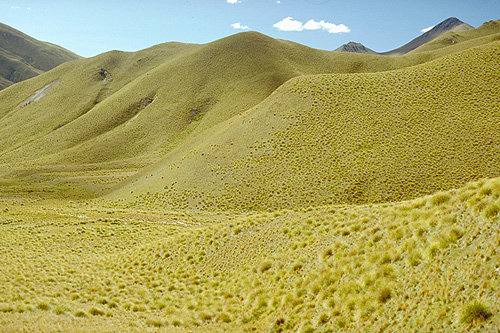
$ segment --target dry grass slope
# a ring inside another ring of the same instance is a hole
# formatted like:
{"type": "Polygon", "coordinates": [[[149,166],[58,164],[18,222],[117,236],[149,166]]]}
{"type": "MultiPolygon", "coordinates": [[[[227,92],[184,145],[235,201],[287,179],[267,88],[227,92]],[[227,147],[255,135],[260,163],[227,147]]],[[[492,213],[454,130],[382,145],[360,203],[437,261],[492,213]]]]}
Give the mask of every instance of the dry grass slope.
{"type": "MultiPolygon", "coordinates": [[[[92,169],[115,170],[120,173],[139,168],[157,161],[163,156],[206,130],[255,106],[290,78],[308,74],[372,72],[387,71],[423,63],[464,49],[467,45],[462,43],[446,48],[399,57],[390,57],[332,52],[317,50],[287,41],[276,40],[254,32],[246,32],[204,45],[193,45],[177,43],[166,43],[139,52],[129,53],[114,51],[91,58],[65,64],[50,72],[0,92],[3,107],[0,111],[0,164],[4,165],[4,172],[23,172],[28,169],[34,179],[46,170],[85,165],[92,169]],[[27,103],[40,91],[51,85],[50,89],[38,101],[27,103]]],[[[53,179],[67,177],[54,172],[53,179]]]]}
{"type": "Polygon", "coordinates": [[[425,64],[394,71],[371,74],[339,74],[304,76],[288,81],[257,107],[212,129],[167,155],[165,159],[128,182],[109,197],[154,207],[208,210],[271,210],[328,204],[385,202],[404,200],[441,190],[462,186],[465,182],[500,175],[498,147],[500,143],[496,134],[500,129],[498,98],[500,67],[500,43],[492,43],[453,54],[425,64]]]}
{"type": "Polygon", "coordinates": [[[28,329],[49,333],[56,325],[64,331],[86,331],[98,329],[110,332],[137,331],[245,331],[294,332],[317,331],[377,332],[381,330],[400,331],[452,331],[485,332],[500,325],[498,294],[500,280],[499,247],[500,178],[467,184],[462,188],[408,201],[379,205],[345,206],[328,206],[244,216],[223,216],[187,213],[145,212],[101,207],[89,202],[58,205],[46,202],[2,200],[0,235],[2,276],[0,282],[4,291],[0,298],[0,324],[6,330],[28,329]]]}
{"type": "Polygon", "coordinates": [[[397,58],[318,51],[255,33],[240,34],[205,45],[166,43],[135,53],[113,52],[67,64],[0,92],[0,307],[0,331],[69,332],[381,332],[445,331],[490,332],[500,327],[500,196],[499,143],[500,42],[477,30],[477,36],[452,45],[397,58]],[[118,183],[123,184],[104,199],[78,200],[118,183]]]}

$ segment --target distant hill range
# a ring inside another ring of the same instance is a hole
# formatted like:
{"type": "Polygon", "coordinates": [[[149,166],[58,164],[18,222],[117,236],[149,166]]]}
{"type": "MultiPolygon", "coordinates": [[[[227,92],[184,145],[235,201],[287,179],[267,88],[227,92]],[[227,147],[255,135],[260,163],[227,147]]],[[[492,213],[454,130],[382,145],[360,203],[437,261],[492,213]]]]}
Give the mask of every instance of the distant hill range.
{"type": "Polygon", "coordinates": [[[81,58],[81,57],[59,46],[50,43],[39,41],[7,25],[0,23],[0,89],[3,89],[13,84],[36,76],[52,69],[65,62],[81,58]]]}
{"type": "Polygon", "coordinates": [[[475,28],[470,25],[465,23],[454,17],[447,19],[435,26],[430,30],[424,33],[418,37],[412,40],[408,43],[396,49],[386,52],[378,53],[370,49],[359,43],[351,42],[347,43],[336,49],[333,51],[344,52],[349,52],[365,54],[374,54],[396,56],[406,54],[435,39],[451,32],[460,32],[473,29],[475,28]]]}

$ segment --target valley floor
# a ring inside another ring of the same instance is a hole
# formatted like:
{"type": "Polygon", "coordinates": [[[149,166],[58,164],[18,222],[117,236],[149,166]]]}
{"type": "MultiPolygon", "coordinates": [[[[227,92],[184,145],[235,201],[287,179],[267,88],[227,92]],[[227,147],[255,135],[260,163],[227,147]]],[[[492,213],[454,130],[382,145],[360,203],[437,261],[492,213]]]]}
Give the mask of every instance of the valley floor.
{"type": "Polygon", "coordinates": [[[139,207],[120,207],[114,203],[88,199],[71,200],[42,197],[43,192],[26,192],[16,197],[8,185],[0,200],[0,331],[7,332],[132,332],[177,331],[181,332],[246,331],[283,332],[386,331],[390,332],[455,331],[495,332],[500,325],[500,254],[499,213],[500,179],[492,179],[469,184],[463,188],[405,202],[358,206],[330,206],[252,214],[156,211],[139,207]]]}

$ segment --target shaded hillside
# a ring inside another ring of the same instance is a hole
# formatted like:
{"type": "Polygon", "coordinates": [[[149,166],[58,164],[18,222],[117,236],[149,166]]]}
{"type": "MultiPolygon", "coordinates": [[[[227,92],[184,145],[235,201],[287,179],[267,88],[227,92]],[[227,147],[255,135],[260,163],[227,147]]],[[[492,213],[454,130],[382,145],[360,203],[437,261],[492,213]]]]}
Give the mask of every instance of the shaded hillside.
{"type": "Polygon", "coordinates": [[[57,45],[39,41],[9,26],[0,23],[0,90],[10,85],[33,77],[50,70],[62,63],[80,58],[79,56],[57,45]]]}
{"type": "Polygon", "coordinates": [[[407,53],[433,40],[446,33],[451,32],[459,32],[474,29],[473,27],[461,21],[456,18],[452,17],[447,19],[435,26],[430,30],[419,36],[408,43],[396,49],[386,52],[380,54],[393,56],[402,55],[407,53]]]}
{"type": "Polygon", "coordinates": [[[400,200],[459,186],[470,180],[500,175],[499,145],[500,113],[497,96],[500,90],[500,43],[495,42],[450,55],[426,64],[395,71],[372,74],[324,75],[305,76],[291,80],[279,88],[266,100],[251,110],[203,133],[198,137],[168,154],[164,159],[127,183],[108,197],[155,206],[197,209],[271,209],[287,208],[336,203],[363,203],[400,200]]]}

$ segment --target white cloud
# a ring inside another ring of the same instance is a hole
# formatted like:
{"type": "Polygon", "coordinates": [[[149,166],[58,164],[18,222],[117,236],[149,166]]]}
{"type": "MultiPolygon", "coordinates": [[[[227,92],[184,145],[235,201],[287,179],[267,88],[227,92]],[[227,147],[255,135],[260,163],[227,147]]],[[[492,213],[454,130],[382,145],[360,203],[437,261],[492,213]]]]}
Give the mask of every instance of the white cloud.
{"type": "Polygon", "coordinates": [[[281,4],[281,1],[277,0],[279,1],[276,1],[277,4],[281,4]]]}
{"type": "Polygon", "coordinates": [[[291,17],[286,17],[286,18],[274,24],[273,26],[282,31],[301,31],[303,30],[303,26],[302,22],[295,20],[291,17]]]}
{"type": "Polygon", "coordinates": [[[241,0],[226,0],[226,3],[232,4],[241,3],[241,0]]]}
{"type": "Polygon", "coordinates": [[[302,22],[295,20],[291,17],[287,17],[281,21],[274,24],[273,26],[283,31],[291,31],[314,30],[324,30],[330,33],[346,33],[351,31],[346,25],[342,24],[337,25],[329,22],[325,22],[324,20],[318,21],[311,19],[304,24],[302,22]]]}
{"type": "Polygon", "coordinates": [[[429,31],[433,29],[435,26],[431,26],[429,27],[421,30],[421,32],[423,32],[424,33],[429,31]]]}
{"type": "Polygon", "coordinates": [[[231,27],[235,29],[246,30],[250,29],[249,27],[245,25],[241,25],[241,23],[237,23],[239,22],[231,24],[231,27]]]}
{"type": "MultiPolygon", "coordinates": [[[[14,10],[17,10],[22,8],[19,6],[11,6],[10,8],[14,10]]],[[[25,9],[29,11],[30,9],[31,11],[31,7],[29,7],[25,9]]]]}
{"type": "MultiPolygon", "coordinates": [[[[316,21],[312,19],[308,21],[303,26],[303,28],[307,30],[314,30],[321,29],[321,23],[316,21]]],[[[323,22],[322,20],[321,22],[323,22]]]]}

